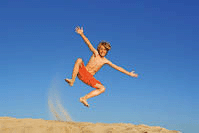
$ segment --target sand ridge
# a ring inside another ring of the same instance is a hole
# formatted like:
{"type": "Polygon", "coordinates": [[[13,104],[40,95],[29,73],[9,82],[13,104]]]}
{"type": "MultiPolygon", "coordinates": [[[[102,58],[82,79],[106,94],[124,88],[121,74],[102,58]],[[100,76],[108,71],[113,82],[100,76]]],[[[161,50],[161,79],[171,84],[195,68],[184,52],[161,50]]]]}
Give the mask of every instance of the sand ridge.
{"type": "Polygon", "coordinates": [[[160,127],[152,126],[152,127],[145,125],[137,125],[121,123],[115,123],[111,124],[101,123],[80,122],[69,122],[53,120],[33,119],[29,118],[19,119],[8,117],[0,117],[0,133],[179,133],[181,132],[168,130],[167,129],[160,127]]]}

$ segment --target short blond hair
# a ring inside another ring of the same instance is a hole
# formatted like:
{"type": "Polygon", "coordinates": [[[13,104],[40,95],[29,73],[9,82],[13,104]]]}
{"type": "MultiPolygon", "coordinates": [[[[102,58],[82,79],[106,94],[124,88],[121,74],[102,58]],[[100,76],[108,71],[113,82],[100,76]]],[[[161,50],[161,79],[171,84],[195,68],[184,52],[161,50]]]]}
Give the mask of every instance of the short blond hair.
{"type": "Polygon", "coordinates": [[[110,43],[106,42],[107,41],[103,41],[99,43],[97,49],[98,53],[99,51],[100,46],[104,46],[107,51],[108,52],[111,48],[111,47],[110,43]]]}

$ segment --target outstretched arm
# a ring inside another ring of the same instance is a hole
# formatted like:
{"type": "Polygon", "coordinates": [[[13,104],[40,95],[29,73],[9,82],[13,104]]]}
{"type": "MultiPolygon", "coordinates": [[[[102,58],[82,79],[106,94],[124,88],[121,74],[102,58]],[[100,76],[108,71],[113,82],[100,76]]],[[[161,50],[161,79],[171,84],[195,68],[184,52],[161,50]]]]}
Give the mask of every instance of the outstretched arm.
{"type": "Polygon", "coordinates": [[[134,71],[130,72],[127,71],[121,67],[118,66],[109,61],[108,62],[107,64],[111,66],[113,68],[117,70],[130,76],[135,77],[137,78],[138,76],[138,74],[135,74],[134,71]]]}
{"type": "Polygon", "coordinates": [[[84,34],[83,31],[83,27],[80,28],[79,26],[75,28],[76,33],[78,33],[83,39],[88,46],[91,51],[92,51],[95,56],[98,54],[97,50],[94,48],[88,39],[84,34]]]}

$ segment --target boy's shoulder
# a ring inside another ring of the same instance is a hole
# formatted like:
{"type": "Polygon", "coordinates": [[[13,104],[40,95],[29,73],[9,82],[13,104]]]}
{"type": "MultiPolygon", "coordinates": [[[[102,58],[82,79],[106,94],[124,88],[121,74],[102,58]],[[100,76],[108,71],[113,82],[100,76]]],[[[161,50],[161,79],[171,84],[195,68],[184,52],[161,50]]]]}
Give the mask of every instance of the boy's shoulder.
{"type": "Polygon", "coordinates": [[[104,58],[104,62],[105,64],[109,64],[110,62],[105,56],[104,58]]]}
{"type": "Polygon", "coordinates": [[[97,58],[102,61],[99,62],[104,62],[102,63],[107,64],[111,62],[105,57],[102,58],[99,54],[96,56],[93,54],[92,57],[94,58],[98,57],[97,58]]]}

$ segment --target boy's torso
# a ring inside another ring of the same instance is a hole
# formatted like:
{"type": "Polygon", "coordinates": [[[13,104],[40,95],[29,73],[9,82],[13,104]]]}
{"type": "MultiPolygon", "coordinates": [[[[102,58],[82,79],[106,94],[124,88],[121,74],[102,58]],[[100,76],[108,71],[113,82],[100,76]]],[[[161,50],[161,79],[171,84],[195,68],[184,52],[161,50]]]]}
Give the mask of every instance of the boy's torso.
{"type": "Polygon", "coordinates": [[[99,71],[102,66],[108,62],[108,60],[104,57],[99,56],[101,55],[97,55],[95,58],[94,54],[93,54],[90,59],[87,65],[86,66],[87,71],[93,75],[95,75],[96,72],[99,71]]]}

